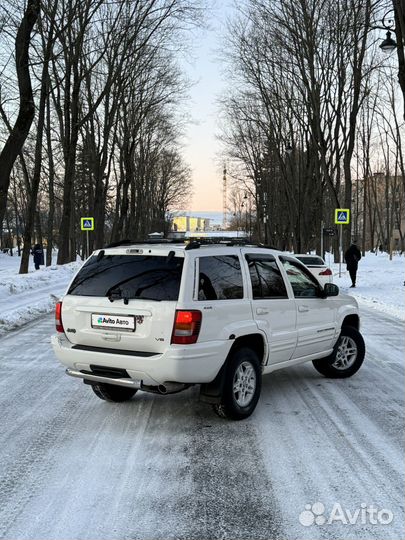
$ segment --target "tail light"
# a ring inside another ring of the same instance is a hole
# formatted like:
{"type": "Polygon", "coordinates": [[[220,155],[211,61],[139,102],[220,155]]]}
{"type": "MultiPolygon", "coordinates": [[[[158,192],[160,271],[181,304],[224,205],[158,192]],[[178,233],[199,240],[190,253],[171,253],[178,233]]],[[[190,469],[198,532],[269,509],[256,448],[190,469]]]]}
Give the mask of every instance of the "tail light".
{"type": "Polygon", "coordinates": [[[60,333],[64,333],[64,330],[61,317],[62,313],[62,302],[58,302],[56,303],[55,312],[55,319],[56,331],[60,333]]]}
{"type": "Polygon", "coordinates": [[[191,344],[196,343],[200,330],[202,318],[202,313],[197,310],[176,310],[171,342],[173,344],[191,344]]]}
{"type": "Polygon", "coordinates": [[[328,268],[323,271],[319,273],[319,275],[324,276],[328,276],[332,275],[332,271],[328,268]]]}

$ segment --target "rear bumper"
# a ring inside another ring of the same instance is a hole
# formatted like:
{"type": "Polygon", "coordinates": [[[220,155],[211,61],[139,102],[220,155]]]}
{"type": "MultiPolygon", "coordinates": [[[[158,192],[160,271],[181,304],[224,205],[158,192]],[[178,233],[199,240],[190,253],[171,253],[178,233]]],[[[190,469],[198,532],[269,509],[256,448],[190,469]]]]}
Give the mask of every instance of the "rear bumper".
{"type": "Polygon", "coordinates": [[[77,371],[89,371],[91,365],[120,368],[125,369],[133,381],[141,381],[145,385],[159,385],[167,382],[192,383],[204,383],[211,382],[216,376],[224,362],[232,345],[233,341],[218,341],[192,344],[187,346],[171,345],[165,353],[146,357],[142,356],[130,355],[127,350],[124,354],[117,354],[116,350],[97,351],[75,349],[65,336],[61,334],[52,336],[51,342],[55,353],[59,361],[70,370],[77,371]]]}

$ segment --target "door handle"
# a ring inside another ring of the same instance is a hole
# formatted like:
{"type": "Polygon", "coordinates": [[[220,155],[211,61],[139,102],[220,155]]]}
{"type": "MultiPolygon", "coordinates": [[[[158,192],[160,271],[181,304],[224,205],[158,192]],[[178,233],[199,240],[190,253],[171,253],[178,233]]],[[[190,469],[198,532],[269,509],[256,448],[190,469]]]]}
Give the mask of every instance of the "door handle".
{"type": "Polygon", "coordinates": [[[258,315],[262,315],[267,314],[269,313],[269,309],[263,308],[257,308],[256,312],[258,315]]]}
{"type": "Polygon", "coordinates": [[[298,311],[301,312],[307,312],[309,311],[309,307],[305,305],[299,305],[298,307],[298,311]]]}

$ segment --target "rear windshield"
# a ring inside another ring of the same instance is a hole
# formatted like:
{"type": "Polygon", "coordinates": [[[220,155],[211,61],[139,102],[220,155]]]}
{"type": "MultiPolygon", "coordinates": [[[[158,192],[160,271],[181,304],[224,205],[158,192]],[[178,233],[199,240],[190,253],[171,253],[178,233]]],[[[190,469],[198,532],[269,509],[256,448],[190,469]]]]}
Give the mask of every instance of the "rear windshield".
{"type": "Polygon", "coordinates": [[[92,256],[82,268],[70,286],[68,294],[82,296],[109,297],[113,299],[124,298],[131,299],[135,298],[155,300],[178,300],[184,258],[165,256],[119,255],[105,255],[98,260],[97,256],[92,256]]]}
{"type": "Polygon", "coordinates": [[[308,266],[323,266],[326,264],[325,263],[321,257],[313,256],[307,256],[303,257],[297,256],[295,257],[304,264],[308,266]]]}

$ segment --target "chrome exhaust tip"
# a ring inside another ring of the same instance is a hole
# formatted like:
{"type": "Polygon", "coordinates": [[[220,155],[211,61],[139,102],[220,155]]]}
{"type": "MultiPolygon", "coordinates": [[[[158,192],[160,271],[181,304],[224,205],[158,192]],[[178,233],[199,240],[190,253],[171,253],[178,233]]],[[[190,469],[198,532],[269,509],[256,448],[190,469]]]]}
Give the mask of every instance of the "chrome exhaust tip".
{"type": "Polygon", "coordinates": [[[152,393],[155,393],[163,395],[171,394],[180,392],[192,386],[192,384],[184,383],[179,383],[165,382],[164,384],[160,384],[156,386],[142,385],[141,390],[152,393]]]}

